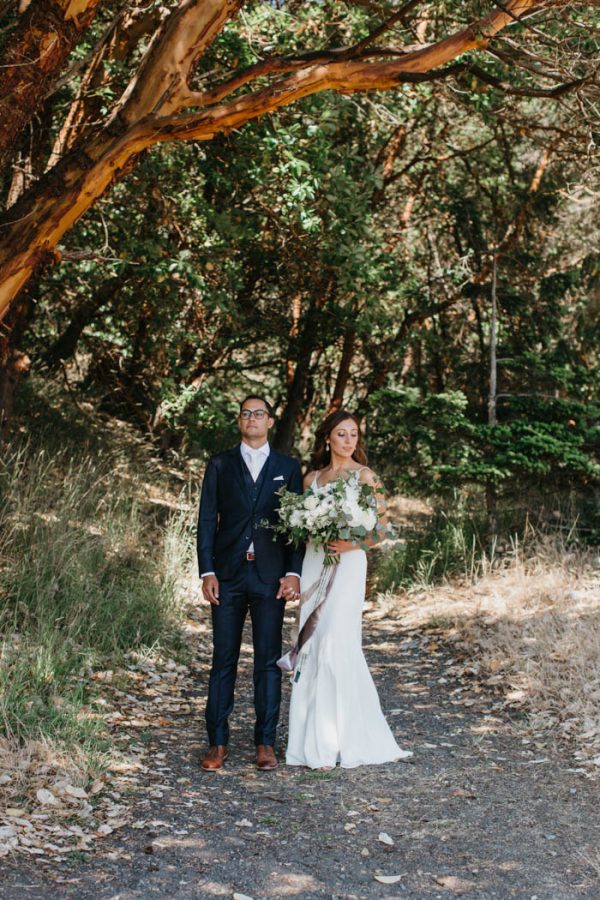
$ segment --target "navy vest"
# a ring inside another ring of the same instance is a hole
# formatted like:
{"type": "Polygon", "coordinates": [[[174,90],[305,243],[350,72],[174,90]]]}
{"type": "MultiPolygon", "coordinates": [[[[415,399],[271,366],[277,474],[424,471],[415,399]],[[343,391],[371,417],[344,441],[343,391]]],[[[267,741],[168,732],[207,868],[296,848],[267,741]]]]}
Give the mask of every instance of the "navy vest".
{"type": "Polygon", "coordinates": [[[254,532],[259,523],[254,513],[256,505],[265,477],[266,471],[268,467],[268,456],[265,460],[256,482],[254,481],[246,463],[242,456],[242,465],[246,490],[252,506],[252,541],[247,542],[250,547],[254,540],[254,532]]]}

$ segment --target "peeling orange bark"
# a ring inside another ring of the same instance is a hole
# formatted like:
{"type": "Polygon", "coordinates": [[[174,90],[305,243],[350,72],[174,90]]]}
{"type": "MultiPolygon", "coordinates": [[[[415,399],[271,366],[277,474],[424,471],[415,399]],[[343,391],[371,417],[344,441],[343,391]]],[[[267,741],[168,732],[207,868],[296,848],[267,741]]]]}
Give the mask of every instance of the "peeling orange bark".
{"type": "Polygon", "coordinates": [[[95,15],[99,0],[34,0],[21,17],[16,29],[0,58],[0,163],[14,149],[16,141],[24,126],[41,107],[48,92],[63,69],[67,59],[82,34],[89,26],[95,15]]]}
{"type": "MultiPolygon", "coordinates": [[[[65,156],[23,199],[10,209],[0,246],[0,319],[18,292],[25,286],[41,259],[53,258],[59,240],[111,185],[133,166],[139,153],[162,141],[207,140],[307,96],[327,89],[343,92],[385,90],[397,87],[412,76],[435,71],[469,50],[485,46],[494,35],[534,6],[534,0],[511,0],[475,24],[446,39],[392,60],[377,61],[345,59],[304,64],[299,70],[264,87],[187,115],[176,111],[190,105],[190,96],[198,102],[206,95],[190,95],[186,81],[196,59],[239,8],[241,0],[187,0],[167,22],[148,51],[136,78],[132,81],[122,101],[107,124],[82,147],[65,156]]],[[[239,78],[232,79],[231,90],[239,88],[239,78]]]]}

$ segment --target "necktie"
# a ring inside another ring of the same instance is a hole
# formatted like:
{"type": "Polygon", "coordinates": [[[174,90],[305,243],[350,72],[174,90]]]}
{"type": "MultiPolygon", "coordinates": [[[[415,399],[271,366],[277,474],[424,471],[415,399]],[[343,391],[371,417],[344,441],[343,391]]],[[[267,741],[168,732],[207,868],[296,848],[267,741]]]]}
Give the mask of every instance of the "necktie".
{"type": "Polygon", "coordinates": [[[252,478],[256,483],[259,472],[259,455],[257,454],[249,453],[249,467],[252,478]]]}

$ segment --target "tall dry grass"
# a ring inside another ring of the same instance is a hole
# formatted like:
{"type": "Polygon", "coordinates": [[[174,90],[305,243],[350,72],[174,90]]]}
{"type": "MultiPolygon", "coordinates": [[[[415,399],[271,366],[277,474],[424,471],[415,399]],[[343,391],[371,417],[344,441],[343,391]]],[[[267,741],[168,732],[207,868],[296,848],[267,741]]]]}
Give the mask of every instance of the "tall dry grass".
{"type": "Polygon", "coordinates": [[[475,578],[455,578],[436,585],[418,584],[382,598],[407,627],[437,626],[469,656],[469,668],[483,680],[504,691],[508,700],[527,709],[532,727],[574,741],[576,758],[593,760],[600,767],[600,560],[597,549],[569,548],[561,539],[530,535],[525,548],[515,544],[510,555],[492,564],[488,558],[480,559],[475,578]]]}
{"type": "Polygon", "coordinates": [[[97,718],[80,714],[91,698],[89,674],[95,666],[117,661],[133,650],[159,646],[171,651],[179,644],[182,603],[181,576],[191,561],[191,533],[186,512],[175,512],[162,527],[142,508],[139,498],[142,494],[130,472],[122,479],[110,461],[99,462],[97,456],[72,457],[67,450],[49,452],[24,448],[10,455],[0,466],[0,734],[14,744],[34,740],[52,740],[67,748],[86,747],[90,753],[103,751],[104,742],[97,718]]]}

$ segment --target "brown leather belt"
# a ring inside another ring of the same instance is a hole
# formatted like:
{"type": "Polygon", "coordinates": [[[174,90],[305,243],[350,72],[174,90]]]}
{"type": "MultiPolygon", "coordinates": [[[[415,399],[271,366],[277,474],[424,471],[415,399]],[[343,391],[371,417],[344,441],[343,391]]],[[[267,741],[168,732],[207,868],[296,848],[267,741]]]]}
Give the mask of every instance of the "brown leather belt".
{"type": "Polygon", "coordinates": [[[249,561],[254,561],[255,559],[255,553],[253,552],[247,551],[246,554],[246,560],[249,561]]]}

